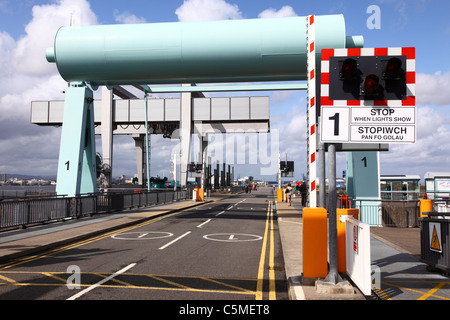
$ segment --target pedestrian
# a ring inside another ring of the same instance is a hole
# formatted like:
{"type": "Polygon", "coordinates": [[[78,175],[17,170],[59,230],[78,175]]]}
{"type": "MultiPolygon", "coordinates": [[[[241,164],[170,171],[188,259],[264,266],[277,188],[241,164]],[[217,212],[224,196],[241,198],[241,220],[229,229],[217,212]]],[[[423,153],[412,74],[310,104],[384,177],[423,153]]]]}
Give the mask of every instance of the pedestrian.
{"type": "Polygon", "coordinates": [[[300,184],[300,189],[302,201],[302,206],[305,207],[306,205],[307,187],[305,182],[303,180],[301,186],[300,184]]]}
{"type": "Polygon", "coordinates": [[[290,204],[288,205],[291,206],[291,201],[292,191],[291,184],[289,183],[285,190],[286,197],[286,201],[290,204]]]}

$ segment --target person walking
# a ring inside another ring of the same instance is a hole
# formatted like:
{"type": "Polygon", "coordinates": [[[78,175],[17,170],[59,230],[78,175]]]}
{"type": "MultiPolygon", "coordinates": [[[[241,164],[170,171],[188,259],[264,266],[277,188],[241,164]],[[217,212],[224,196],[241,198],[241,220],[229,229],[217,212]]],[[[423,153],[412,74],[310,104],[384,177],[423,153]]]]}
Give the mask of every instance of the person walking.
{"type": "Polygon", "coordinates": [[[302,206],[305,207],[306,205],[307,188],[306,185],[305,181],[302,181],[302,184],[300,185],[300,189],[302,201],[302,206]]]}
{"type": "Polygon", "coordinates": [[[291,184],[289,183],[285,190],[286,198],[286,199],[289,204],[290,207],[291,205],[292,189],[291,184]]]}

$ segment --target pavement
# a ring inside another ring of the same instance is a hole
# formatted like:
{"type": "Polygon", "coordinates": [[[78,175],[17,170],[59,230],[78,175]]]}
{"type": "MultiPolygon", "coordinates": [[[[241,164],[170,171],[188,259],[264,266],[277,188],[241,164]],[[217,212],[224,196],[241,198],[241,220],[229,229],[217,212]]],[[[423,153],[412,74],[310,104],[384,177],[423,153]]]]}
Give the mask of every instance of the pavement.
{"type": "MultiPolygon", "coordinates": [[[[443,291],[445,286],[450,287],[450,278],[438,272],[430,272],[426,265],[418,260],[420,256],[420,228],[389,228],[385,227],[371,228],[371,263],[380,267],[382,278],[382,287],[370,296],[364,296],[354,284],[350,281],[354,289],[353,293],[318,293],[312,280],[303,278],[302,209],[299,197],[292,197],[292,207],[285,202],[276,202],[276,211],[283,252],[285,268],[290,300],[364,300],[383,299],[415,300],[421,297],[450,299],[450,290],[443,291]],[[418,291],[417,283],[423,280],[428,285],[438,283],[439,289],[425,287],[418,291]],[[414,288],[410,290],[405,284],[406,280],[416,284],[414,288]],[[402,281],[400,286],[397,281],[402,281]]],[[[197,202],[190,200],[183,201],[117,213],[96,215],[86,218],[69,220],[20,230],[9,231],[0,233],[0,262],[15,259],[76,241],[136,224],[164,215],[190,208],[221,199],[231,195],[215,195],[203,202],[197,202]]],[[[341,275],[344,280],[351,280],[345,275],[341,275]]]]}

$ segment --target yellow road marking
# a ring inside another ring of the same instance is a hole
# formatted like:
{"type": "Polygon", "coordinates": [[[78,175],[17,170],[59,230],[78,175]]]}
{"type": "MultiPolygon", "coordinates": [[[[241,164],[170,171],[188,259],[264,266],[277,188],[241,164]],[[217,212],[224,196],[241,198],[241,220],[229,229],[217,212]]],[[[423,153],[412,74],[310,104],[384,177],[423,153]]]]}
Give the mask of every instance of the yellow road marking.
{"type": "MultiPolygon", "coordinates": [[[[148,290],[158,290],[181,291],[196,292],[219,293],[253,295],[255,295],[255,291],[249,290],[220,281],[232,280],[255,281],[254,279],[222,278],[217,278],[218,280],[211,278],[204,277],[184,276],[151,275],[147,274],[129,274],[125,273],[121,276],[140,276],[149,277],[175,287],[176,288],[165,287],[143,286],[136,285],[114,278],[110,279],[111,281],[119,284],[120,285],[106,284],[102,284],[97,287],[100,288],[122,288],[148,290]],[[162,277],[181,278],[179,279],[188,278],[195,278],[204,280],[235,289],[237,291],[225,290],[203,289],[189,287],[164,278],[162,277]]],[[[66,274],[62,272],[23,272],[6,271],[1,273],[14,274],[14,273],[21,274],[41,274],[60,281],[64,283],[38,283],[18,282],[12,279],[2,275],[0,275],[0,279],[7,281],[7,283],[1,283],[0,285],[19,286],[50,286],[63,287],[67,286],[65,279],[56,275],[61,274],[66,274]]],[[[109,273],[105,273],[87,272],[80,275],[95,275],[104,278],[108,277],[109,273]]],[[[93,284],[78,284],[82,287],[89,287],[93,284]]]]}
{"type": "Polygon", "coordinates": [[[14,284],[18,283],[16,281],[5,276],[0,275],[0,279],[7,281],[8,283],[5,284],[14,284]]]}
{"type": "Polygon", "coordinates": [[[446,284],[445,282],[442,282],[440,283],[432,289],[418,299],[416,300],[425,300],[432,295],[446,284]]]}
{"type": "Polygon", "coordinates": [[[273,217],[271,201],[270,201],[268,206],[266,223],[260,260],[257,281],[256,300],[263,300],[263,291],[264,271],[265,261],[266,257],[267,245],[269,230],[269,223],[271,226],[270,238],[271,236],[270,245],[269,252],[269,299],[274,300],[276,299],[275,283],[274,262],[274,252],[273,229],[273,217]]]}
{"type": "Polygon", "coordinates": [[[270,243],[269,265],[269,300],[276,300],[275,280],[274,259],[274,237],[273,216],[273,212],[272,207],[270,202],[269,201],[271,220],[271,233],[270,238],[271,236],[270,243]]]}
{"type": "MultiPolygon", "coordinates": [[[[422,294],[417,300],[425,300],[430,297],[432,296],[436,298],[446,300],[450,300],[450,298],[444,297],[434,294],[434,293],[440,289],[445,285],[446,285],[450,284],[450,282],[438,282],[438,284],[432,289],[427,292],[425,292],[421,291],[394,284],[391,282],[384,282],[384,281],[380,283],[387,285],[385,286],[388,286],[395,287],[400,289],[422,294]]],[[[402,282],[411,283],[432,283],[437,281],[410,281],[404,280],[406,281],[395,281],[398,283],[402,282]]],[[[391,300],[381,289],[377,289],[377,292],[381,291],[384,294],[383,299],[385,295],[387,297],[390,299],[384,299],[387,300],[391,300]]]]}
{"type": "Polygon", "coordinates": [[[246,292],[250,294],[255,294],[255,292],[253,291],[242,288],[229,284],[223,282],[217,281],[213,279],[204,277],[201,277],[201,279],[215,283],[228,287],[241,291],[246,292]]]}

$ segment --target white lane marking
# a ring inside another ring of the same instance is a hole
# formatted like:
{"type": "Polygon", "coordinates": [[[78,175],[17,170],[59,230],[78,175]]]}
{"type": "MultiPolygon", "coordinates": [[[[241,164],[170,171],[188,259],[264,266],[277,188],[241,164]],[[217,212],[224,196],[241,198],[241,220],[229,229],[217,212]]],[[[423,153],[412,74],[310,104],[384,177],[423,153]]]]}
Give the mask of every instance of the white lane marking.
{"type": "Polygon", "coordinates": [[[222,211],[214,216],[216,216],[216,217],[224,213],[226,211],[222,211]]]}
{"type": "Polygon", "coordinates": [[[208,220],[197,226],[197,228],[200,228],[204,225],[211,221],[213,219],[208,219],[208,220]]]}
{"type": "Polygon", "coordinates": [[[158,249],[161,250],[162,250],[166,248],[174,243],[179,240],[191,233],[191,231],[189,231],[179,237],[170,242],[163,246],[158,249]]]}
{"type": "Polygon", "coordinates": [[[99,286],[113,278],[125,272],[130,269],[136,265],[136,263],[133,263],[115,273],[93,285],[68,298],[67,300],[74,300],[82,296],[83,295],[99,286]]]}

